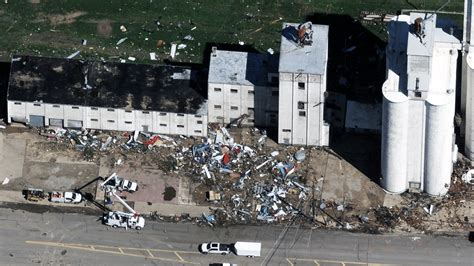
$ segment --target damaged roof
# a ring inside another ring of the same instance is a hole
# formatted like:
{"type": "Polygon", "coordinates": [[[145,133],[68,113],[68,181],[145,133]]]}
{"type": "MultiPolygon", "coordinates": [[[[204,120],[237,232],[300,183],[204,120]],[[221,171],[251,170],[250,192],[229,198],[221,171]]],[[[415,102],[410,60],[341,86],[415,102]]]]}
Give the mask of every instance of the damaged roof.
{"type": "Polygon", "coordinates": [[[245,52],[233,51],[218,50],[213,54],[212,52],[210,56],[209,76],[208,83],[229,84],[255,86],[271,86],[268,82],[268,73],[278,73],[278,58],[267,54],[249,53],[245,52]]]}
{"type": "Polygon", "coordinates": [[[29,56],[14,56],[12,62],[7,100],[89,106],[109,108],[118,108],[181,113],[202,114],[207,113],[207,103],[205,98],[192,86],[191,69],[182,67],[147,65],[78,60],[29,56]]]}

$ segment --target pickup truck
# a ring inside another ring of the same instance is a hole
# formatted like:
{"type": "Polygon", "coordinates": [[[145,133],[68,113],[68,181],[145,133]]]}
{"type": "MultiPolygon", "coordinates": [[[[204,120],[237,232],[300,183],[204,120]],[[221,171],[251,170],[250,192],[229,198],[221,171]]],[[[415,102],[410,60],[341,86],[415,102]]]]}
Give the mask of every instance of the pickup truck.
{"type": "Polygon", "coordinates": [[[49,193],[49,199],[51,202],[64,203],[72,203],[77,204],[81,202],[82,200],[82,196],[80,193],[72,192],[62,192],[54,191],[49,193]]]}
{"type": "Polygon", "coordinates": [[[231,251],[231,245],[223,244],[221,244],[217,242],[208,242],[210,243],[205,243],[201,244],[199,248],[202,253],[205,254],[217,254],[226,255],[230,253],[231,251]]]}
{"type": "Polygon", "coordinates": [[[121,181],[119,183],[119,189],[122,191],[126,191],[132,193],[138,190],[138,184],[135,182],[123,179],[121,179],[121,181]]]}

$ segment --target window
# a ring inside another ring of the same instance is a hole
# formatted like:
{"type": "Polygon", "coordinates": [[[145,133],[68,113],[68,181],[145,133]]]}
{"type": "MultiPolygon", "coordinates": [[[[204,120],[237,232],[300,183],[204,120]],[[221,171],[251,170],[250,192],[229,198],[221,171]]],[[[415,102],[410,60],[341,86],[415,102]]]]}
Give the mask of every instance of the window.
{"type": "Polygon", "coordinates": [[[125,121],[125,124],[132,124],[132,121],[125,121]]]}
{"type": "Polygon", "coordinates": [[[114,110],[116,109],[107,109],[107,111],[112,112],[116,111],[114,110]]]}
{"type": "Polygon", "coordinates": [[[58,105],[53,105],[53,108],[60,108],[60,106],[58,105]]]}
{"type": "Polygon", "coordinates": [[[20,102],[14,102],[15,105],[22,105],[22,103],[20,102]]]}
{"type": "Polygon", "coordinates": [[[250,95],[254,95],[254,90],[249,90],[248,93],[250,95]]]}
{"type": "Polygon", "coordinates": [[[184,128],[184,125],[177,125],[178,128],[184,128]]]}
{"type": "Polygon", "coordinates": [[[98,108],[96,107],[92,107],[89,109],[94,110],[98,110],[98,108]]]}
{"type": "Polygon", "coordinates": [[[129,110],[125,110],[126,113],[131,113],[133,111],[129,110]]]}
{"type": "Polygon", "coordinates": [[[197,124],[202,124],[204,122],[200,120],[199,121],[198,119],[197,124]]]}
{"type": "Polygon", "coordinates": [[[299,111],[299,116],[304,117],[306,116],[306,112],[304,111],[299,111]]]}
{"type": "Polygon", "coordinates": [[[289,139],[288,138],[284,138],[283,140],[284,144],[289,144],[289,139]]]}
{"type": "Polygon", "coordinates": [[[217,92],[221,92],[221,88],[214,88],[214,91],[217,92]]]}
{"type": "Polygon", "coordinates": [[[415,91],[414,93],[415,97],[421,98],[422,96],[422,92],[418,91],[415,91]]]}
{"type": "Polygon", "coordinates": [[[77,106],[72,106],[72,109],[79,109],[79,107],[77,106]]]}
{"type": "Polygon", "coordinates": [[[286,132],[291,132],[291,129],[284,129],[281,131],[286,132]]]}
{"type": "Polygon", "coordinates": [[[254,123],[254,119],[248,119],[247,121],[250,123],[254,123]]]}
{"type": "Polygon", "coordinates": [[[36,106],[40,106],[42,105],[38,103],[36,103],[32,105],[36,106]]]}
{"type": "Polygon", "coordinates": [[[278,76],[272,76],[270,80],[271,84],[278,84],[279,78],[278,76]]]}
{"type": "Polygon", "coordinates": [[[166,124],[160,124],[160,126],[165,127],[168,125],[166,124]]]}
{"type": "Polygon", "coordinates": [[[166,113],[160,113],[160,116],[166,116],[168,114],[166,113]]]}
{"type": "Polygon", "coordinates": [[[278,96],[279,95],[277,90],[272,90],[271,95],[274,96],[278,96]]]}
{"type": "Polygon", "coordinates": [[[218,120],[222,120],[225,119],[221,116],[217,116],[216,119],[218,120]]]}
{"type": "Polygon", "coordinates": [[[111,123],[115,123],[115,121],[113,120],[107,120],[107,122],[111,123]]]}
{"type": "Polygon", "coordinates": [[[202,131],[200,130],[194,130],[195,133],[202,133],[202,131]]]}
{"type": "Polygon", "coordinates": [[[196,118],[201,118],[203,116],[199,115],[195,115],[196,118]]]}
{"type": "Polygon", "coordinates": [[[297,105],[298,107],[298,109],[305,109],[305,104],[306,103],[299,101],[297,105]]]}
{"type": "Polygon", "coordinates": [[[254,112],[254,108],[249,107],[248,110],[250,112],[254,112]]]}
{"type": "Polygon", "coordinates": [[[149,114],[151,112],[147,111],[142,111],[142,114],[149,114]]]}
{"type": "Polygon", "coordinates": [[[91,121],[96,122],[98,121],[98,119],[92,118],[91,117],[91,121]]]}
{"type": "Polygon", "coordinates": [[[221,109],[221,105],[214,105],[214,108],[217,109],[221,109]]]}
{"type": "Polygon", "coordinates": [[[238,110],[238,106],[231,106],[231,110],[238,110]]]}
{"type": "Polygon", "coordinates": [[[183,114],[178,113],[177,116],[183,117],[185,115],[183,114]]]}
{"type": "Polygon", "coordinates": [[[236,89],[231,89],[231,91],[230,89],[231,93],[238,93],[238,90],[236,89]]]}
{"type": "Polygon", "coordinates": [[[305,88],[305,83],[303,82],[298,82],[298,89],[300,89],[304,90],[305,88]]]}

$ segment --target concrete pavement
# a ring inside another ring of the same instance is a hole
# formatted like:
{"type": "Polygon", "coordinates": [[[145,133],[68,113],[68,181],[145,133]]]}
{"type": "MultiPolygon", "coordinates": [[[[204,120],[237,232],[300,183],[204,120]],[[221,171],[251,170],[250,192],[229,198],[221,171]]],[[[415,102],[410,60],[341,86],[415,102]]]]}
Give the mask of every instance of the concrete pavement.
{"type": "Polygon", "coordinates": [[[143,231],[114,229],[101,225],[96,216],[73,214],[47,213],[39,214],[0,208],[0,255],[3,264],[14,265],[37,263],[44,265],[52,264],[117,265],[188,265],[197,263],[203,265],[219,262],[229,262],[245,265],[359,265],[389,264],[406,265],[472,265],[474,246],[464,236],[452,237],[377,235],[370,235],[314,230],[303,230],[293,226],[284,235],[281,227],[263,226],[236,226],[225,228],[216,228],[200,227],[190,224],[176,224],[152,222],[148,221],[143,231]],[[231,243],[237,241],[256,241],[262,243],[262,257],[253,259],[244,258],[233,255],[224,256],[218,255],[202,255],[197,252],[198,244],[207,241],[219,241],[225,243],[231,243]]]}

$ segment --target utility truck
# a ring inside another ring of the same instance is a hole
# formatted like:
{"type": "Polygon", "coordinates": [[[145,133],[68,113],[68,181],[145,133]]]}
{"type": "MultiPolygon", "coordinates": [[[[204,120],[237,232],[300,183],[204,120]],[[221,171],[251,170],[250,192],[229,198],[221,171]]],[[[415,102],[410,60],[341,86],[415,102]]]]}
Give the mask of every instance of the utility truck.
{"type": "Polygon", "coordinates": [[[112,212],[104,213],[103,219],[103,223],[114,228],[130,228],[138,230],[140,230],[144,227],[145,223],[145,219],[144,218],[137,215],[118,211],[114,211],[116,212],[112,212]]]}

